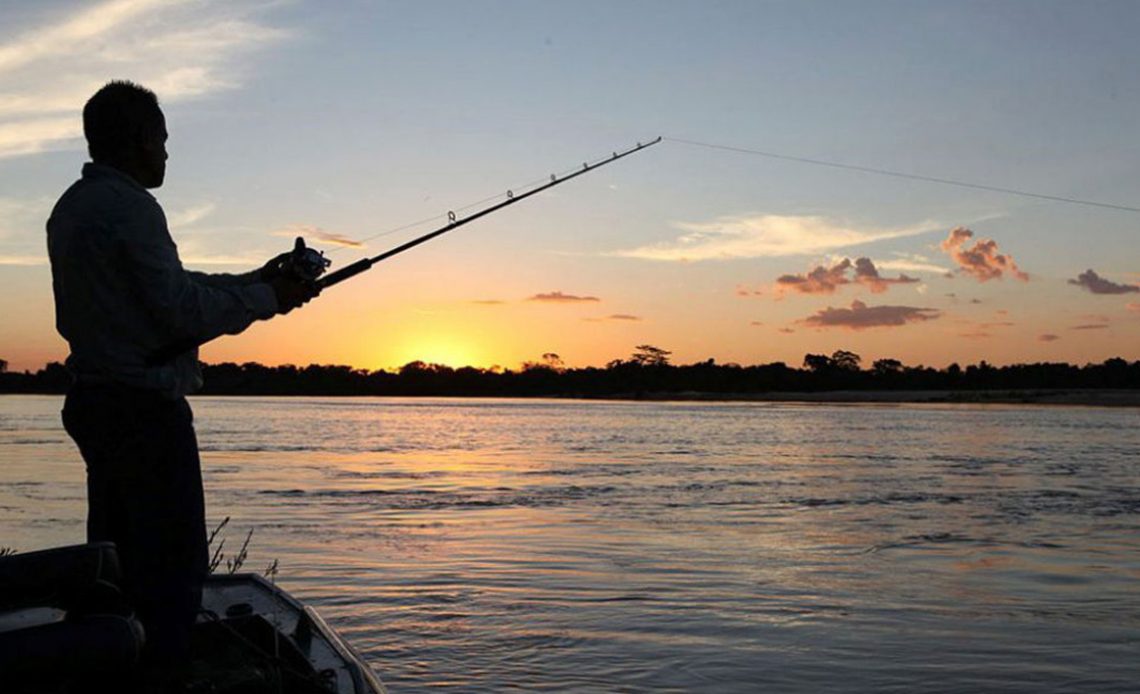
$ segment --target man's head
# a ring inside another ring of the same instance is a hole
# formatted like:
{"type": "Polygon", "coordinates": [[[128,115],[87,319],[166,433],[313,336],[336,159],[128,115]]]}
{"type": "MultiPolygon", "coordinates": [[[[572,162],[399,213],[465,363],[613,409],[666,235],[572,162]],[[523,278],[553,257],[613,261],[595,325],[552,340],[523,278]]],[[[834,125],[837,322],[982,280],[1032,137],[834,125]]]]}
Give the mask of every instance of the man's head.
{"type": "Polygon", "coordinates": [[[113,166],[130,175],[146,188],[159,188],[163,183],[167,156],[165,145],[167,134],[164,117],[154,93],[130,81],[111,81],[88,100],[83,112],[84,129],[90,155],[94,162],[113,166]]]}

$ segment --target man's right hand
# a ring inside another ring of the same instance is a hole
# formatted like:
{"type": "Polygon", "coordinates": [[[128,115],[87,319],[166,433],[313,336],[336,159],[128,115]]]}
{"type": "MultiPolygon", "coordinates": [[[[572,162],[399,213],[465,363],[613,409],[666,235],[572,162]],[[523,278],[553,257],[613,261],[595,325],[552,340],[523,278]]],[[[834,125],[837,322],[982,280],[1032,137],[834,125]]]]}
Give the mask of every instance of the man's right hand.
{"type": "Polygon", "coordinates": [[[273,289],[278,303],[278,314],[286,314],[311,300],[320,293],[320,288],[314,284],[300,281],[291,277],[279,275],[268,282],[273,289]]]}

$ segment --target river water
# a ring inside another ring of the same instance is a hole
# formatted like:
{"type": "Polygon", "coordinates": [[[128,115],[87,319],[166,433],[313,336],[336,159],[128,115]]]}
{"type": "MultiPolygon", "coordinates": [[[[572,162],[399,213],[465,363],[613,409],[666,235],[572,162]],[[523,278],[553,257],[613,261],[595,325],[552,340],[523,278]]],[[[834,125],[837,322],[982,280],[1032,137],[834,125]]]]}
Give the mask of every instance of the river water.
{"type": "MultiPolygon", "coordinates": [[[[230,556],[253,529],[245,570],[261,571],[276,559],[279,584],[315,606],[362,651],[393,692],[452,691],[679,692],[1140,692],[1140,410],[1071,407],[579,402],[561,400],[196,398],[195,407],[211,523],[230,517],[224,550],[230,556]]],[[[83,464],[59,424],[60,397],[0,396],[0,545],[26,550],[83,541],[83,464]]]]}

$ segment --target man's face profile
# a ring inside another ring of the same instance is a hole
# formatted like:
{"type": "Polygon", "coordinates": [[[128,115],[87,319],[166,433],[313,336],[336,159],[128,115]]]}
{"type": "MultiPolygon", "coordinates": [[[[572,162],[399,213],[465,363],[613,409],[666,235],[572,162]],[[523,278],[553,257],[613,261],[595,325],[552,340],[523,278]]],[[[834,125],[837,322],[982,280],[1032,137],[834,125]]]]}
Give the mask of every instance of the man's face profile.
{"type": "Polygon", "coordinates": [[[142,135],[138,144],[139,172],[142,179],[138,182],[148,189],[160,188],[164,181],[167,156],[166,143],[168,136],[164,117],[160,111],[154,126],[146,129],[142,135]]]}

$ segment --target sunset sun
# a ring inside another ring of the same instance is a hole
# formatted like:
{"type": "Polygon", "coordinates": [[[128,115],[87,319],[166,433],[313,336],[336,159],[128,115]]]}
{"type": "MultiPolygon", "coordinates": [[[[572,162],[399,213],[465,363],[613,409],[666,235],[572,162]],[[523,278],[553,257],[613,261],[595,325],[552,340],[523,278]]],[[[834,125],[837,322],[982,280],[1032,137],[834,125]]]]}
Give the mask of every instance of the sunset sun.
{"type": "Polygon", "coordinates": [[[456,368],[472,365],[479,365],[480,361],[477,356],[477,350],[470,344],[462,340],[445,338],[432,338],[410,341],[407,347],[401,354],[400,365],[415,361],[420,361],[430,364],[438,364],[456,368]]]}

